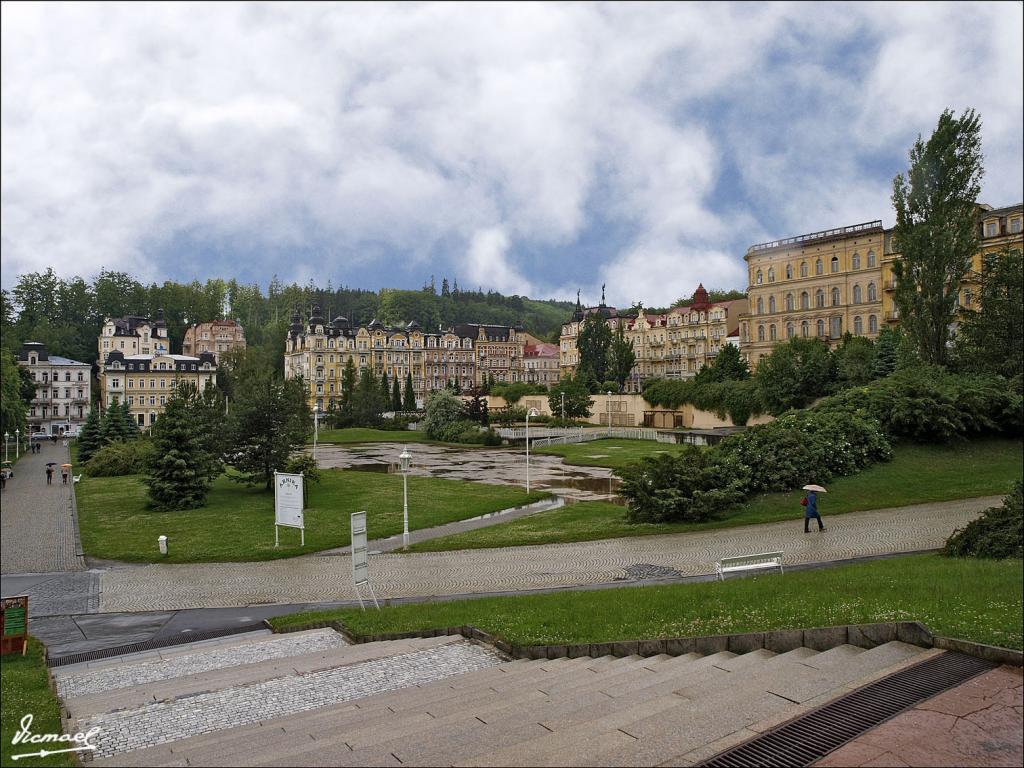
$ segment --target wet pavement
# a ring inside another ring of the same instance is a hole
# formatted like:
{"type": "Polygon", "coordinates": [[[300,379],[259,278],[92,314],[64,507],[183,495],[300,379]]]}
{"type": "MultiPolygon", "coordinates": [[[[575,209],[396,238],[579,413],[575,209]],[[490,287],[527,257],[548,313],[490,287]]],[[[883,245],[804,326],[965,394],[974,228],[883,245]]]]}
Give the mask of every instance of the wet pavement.
{"type": "MultiPolygon", "coordinates": [[[[370,445],[344,446],[321,444],[317,450],[317,459],[321,467],[388,473],[398,473],[398,456],[406,446],[413,458],[410,474],[492,484],[526,486],[526,464],[525,449],[466,449],[423,444],[380,443],[370,445]]],[[[530,454],[530,489],[542,489],[573,501],[609,501],[623,503],[616,493],[620,482],[609,468],[566,465],[559,456],[530,454]]],[[[594,456],[605,456],[601,450],[595,447],[594,456]]]]}

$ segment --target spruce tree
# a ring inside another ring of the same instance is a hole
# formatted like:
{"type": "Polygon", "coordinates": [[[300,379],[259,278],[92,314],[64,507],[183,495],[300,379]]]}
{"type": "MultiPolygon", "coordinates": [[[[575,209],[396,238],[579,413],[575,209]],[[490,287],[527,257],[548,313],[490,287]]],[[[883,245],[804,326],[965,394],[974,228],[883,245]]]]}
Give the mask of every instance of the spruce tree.
{"type": "Polygon", "coordinates": [[[400,382],[397,376],[393,379],[392,387],[391,398],[391,406],[393,411],[397,413],[402,410],[402,398],[400,382]]]}
{"type": "Polygon", "coordinates": [[[107,445],[116,440],[120,440],[123,430],[121,410],[119,401],[109,405],[104,412],[100,421],[99,434],[99,448],[107,445]]]}
{"type": "Polygon", "coordinates": [[[882,378],[894,373],[897,367],[898,351],[900,342],[899,333],[888,327],[882,329],[875,343],[875,356],[872,368],[872,377],[877,378],[882,378]]]}
{"type": "Polygon", "coordinates": [[[411,373],[407,373],[406,378],[403,398],[402,409],[407,412],[412,412],[417,411],[416,400],[411,373]]]}
{"type": "Polygon", "coordinates": [[[379,383],[383,406],[382,410],[386,410],[390,407],[391,397],[391,390],[386,372],[383,372],[379,383]]]}
{"type": "Polygon", "coordinates": [[[90,409],[79,433],[78,440],[78,463],[85,464],[101,446],[100,441],[100,423],[98,409],[94,407],[90,409]]]}
{"type": "Polygon", "coordinates": [[[197,508],[204,504],[211,479],[206,472],[207,459],[200,428],[186,392],[176,393],[166,405],[153,428],[154,452],[149,465],[145,481],[153,508],[160,510],[180,510],[197,508]]]}
{"type": "Polygon", "coordinates": [[[120,415],[118,431],[121,439],[127,441],[135,438],[139,436],[139,430],[135,419],[132,414],[126,399],[120,402],[120,415]]]}

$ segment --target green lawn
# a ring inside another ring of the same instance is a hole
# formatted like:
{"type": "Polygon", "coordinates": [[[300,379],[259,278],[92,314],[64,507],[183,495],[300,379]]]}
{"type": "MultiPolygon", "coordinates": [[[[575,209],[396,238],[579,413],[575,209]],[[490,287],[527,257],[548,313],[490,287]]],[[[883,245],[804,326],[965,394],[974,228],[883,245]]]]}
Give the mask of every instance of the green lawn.
{"type": "MultiPolygon", "coordinates": [[[[828,484],[829,494],[819,494],[819,507],[824,517],[835,514],[978,496],[1006,494],[1014,480],[1024,474],[1024,454],[1020,441],[989,439],[944,446],[901,445],[897,447],[893,461],[872,467],[857,475],[836,479],[828,484]]],[[[759,495],[721,519],[699,524],[681,523],[631,525],[626,522],[624,507],[604,502],[584,502],[549,512],[543,512],[506,523],[427,541],[410,547],[415,551],[437,551],[515,546],[683,532],[798,519],[803,515],[799,502],[803,492],[759,495]]]]}
{"type": "Polygon", "coordinates": [[[296,614],[270,619],[276,628],[299,626],[311,621],[339,620],[357,636],[471,624],[515,645],[560,644],[707,635],[902,620],[920,620],[938,634],[1017,649],[1022,648],[1022,561],[951,560],[938,555],[916,555],[832,568],[714,582],[557,593],[392,606],[379,611],[339,610],[296,614]]]}
{"type": "MultiPolygon", "coordinates": [[[[323,470],[321,483],[309,483],[305,523],[306,545],[301,549],[298,529],[280,528],[281,548],[274,549],[273,494],[260,488],[247,488],[223,476],[214,483],[205,507],[190,511],[160,512],[147,509],[147,493],[140,476],[105,478],[83,478],[76,488],[82,541],[85,553],[96,558],[137,562],[172,562],[251,561],[281,558],[347,545],[350,538],[350,512],[368,511],[368,532],[371,539],[402,533],[402,476],[352,471],[323,470]],[[161,558],[157,549],[157,536],[169,536],[169,555],[161,558]]],[[[534,492],[528,496],[521,488],[431,478],[409,477],[410,529],[425,528],[492,512],[547,497],[548,493],[534,492]]]]}
{"type": "Polygon", "coordinates": [[[620,439],[600,439],[588,442],[565,445],[546,446],[534,449],[534,453],[561,456],[568,465],[581,465],[620,469],[645,457],[666,453],[678,455],[686,446],[651,441],[620,439]]]}
{"type": "MultiPolygon", "coordinates": [[[[429,442],[424,432],[408,430],[401,431],[364,428],[346,428],[344,429],[320,429],[318,435],[318,442],[323,443],[347,444],[376,442],[415,443],[429,442]]],[[[312,443],[312,435],[307,442],[312,443]]]]}
{"type": "Polygon", "coordinates": [[[35,734],[62,733],[59,704],[55,695],[50,689],[48,673],[43,656],[43,645],[31,637],[26,657],[12,654],[0,657],[0,698],[2,702],[0,709],[0,763],[4,766],[72,766],[76,764],[69,753],[13,760],[12,755],[39,751],[43,748],[60,748],[73,745],[61,744],[55,745],[25,744],[12,745],[12,739],[19,730],[22,718],[29,713],[33,715],[30,731],[35,734]]]}

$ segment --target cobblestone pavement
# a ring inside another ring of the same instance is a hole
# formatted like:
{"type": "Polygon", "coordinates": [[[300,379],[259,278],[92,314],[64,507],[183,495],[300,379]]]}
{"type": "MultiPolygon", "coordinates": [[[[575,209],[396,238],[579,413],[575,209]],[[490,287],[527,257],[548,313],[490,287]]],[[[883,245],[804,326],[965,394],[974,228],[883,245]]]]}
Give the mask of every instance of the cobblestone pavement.
{"type": "MultiPolygon", "coordinates": [[[[370,576],[378,598],[522,591],[636,580],[652,573],[687,576],[711,574],[720,557],[782,550],[785,565],[816,563],[939,548],[956,527],[962,527],[986,508],[999,502],[999,497],[984,497],[825,517],[826,531],[804,534],[798,512],[792,521],[702,532],[523,547],[401,555],[384,553],[370,558],[370,576]]],[[[182,565],[156,565],[103,572],[101,579],[100,612],[110,612],[349,600],[357,599],[351,583],[351,563],[347,556],[302,558],[284,561],[182,565]]]]}
{"type": "Polygon", "coordinates": [[[58,695],[65,698],[122,688],[225,668],[292,656],[345,646],[346,642],[340,634],[330,629],[323,629],[296,636],[234,645],[220,649],[203,648],[199,652],[140,661],[92,671],[76,672],[67,676],[58,669],[55,674],[58,695]]]}
{"type": "Polygon", "coordinates": [[[85,564],[80,552],[71,480],[67,486],[62,484],[59,465],[69,461],[69,450],[60,442],[43,441],[41,453],[24,455],[16,464],[14,477],[8,480],[3,495],[0,517],[0,573],[45,573],[84,570],[85,564]],[[55,462],[53,484],[47,486],[45,468],[47,462],[55,462]]]}
{"type": "Polygon", "coordinates": [[[818,762],[816,766],[1020,766],[1024,760],[1021,720],[1024,715],[1024,698],[1021,669],[1003,666],[936,696],[899,715],[846,744],[818,762]]]}
{"type": "Polygon", "coordinates": [[[29,596],[30,616],[34,619],[42,617],[75,615],[96,612],[99,607],[100,576],[98,571],[46,574],[30,579],[16,577],[4,579],[3,594],[8,595],[16,594],[29,596]],[[28,582],[24,586],[18,582],[28,582]]]}
{"type": "Polygon", "coordinates": [[[425,683],[498,665],[506,660],[490,648],[463,641],[303,675],[292,675],[253,684],[234,687],[82,719],[68,728],[69,732],[85,732],[98,725],[103,731],[92,741],[97,747],[94,757],[99,758],[270,719],[425,683]]]}
{"type": "MultiPolygon", "coordinates": [[[[465,449],[423,444],[409,444],[408,449],[412,457],[411,475],[507,485],[525,485],[525,449],[465,449]]],[[[560,456],[530,454],[531,489],[541,489],[578,501],[615,500],[619,481],[608,468],[566,465],[560,456]]],[[[404,443],[379,443],[357,446],[320,445],[317,451],[317,459],[321,466],[328,468],[360,469],[393,473],[397,471],[397,460],[404,443]]]]}

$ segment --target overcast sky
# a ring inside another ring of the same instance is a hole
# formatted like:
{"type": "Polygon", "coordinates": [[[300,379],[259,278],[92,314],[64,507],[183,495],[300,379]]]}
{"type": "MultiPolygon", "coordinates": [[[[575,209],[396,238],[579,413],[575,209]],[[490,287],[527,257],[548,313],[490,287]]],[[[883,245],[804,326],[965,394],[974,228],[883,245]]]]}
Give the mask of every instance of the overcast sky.
{"type": "Polygon", "coordinates": [[[892,226],[891,183],[918,132],[928,137],[944,107],[981,112],[986,171],[981,199],[997,207],[1022,201],[1022,6],[1020,2],[873,4],[382,4],[16,4],[2,6],[2,284],[9,289],[18,274],[52,266],[63,276],[93,277],[102,267],[130,271],[146,281],[220,277],[267,284],[271,277],[369,288],[421,286],[431,275],[456,277],[460,285],[547,298],[597,299],[606,281],[609,303],[659,305],[691,293],[699,280],[709,287],[746,287],[743,254],[752,243],[880,218],[892,226]]]}

